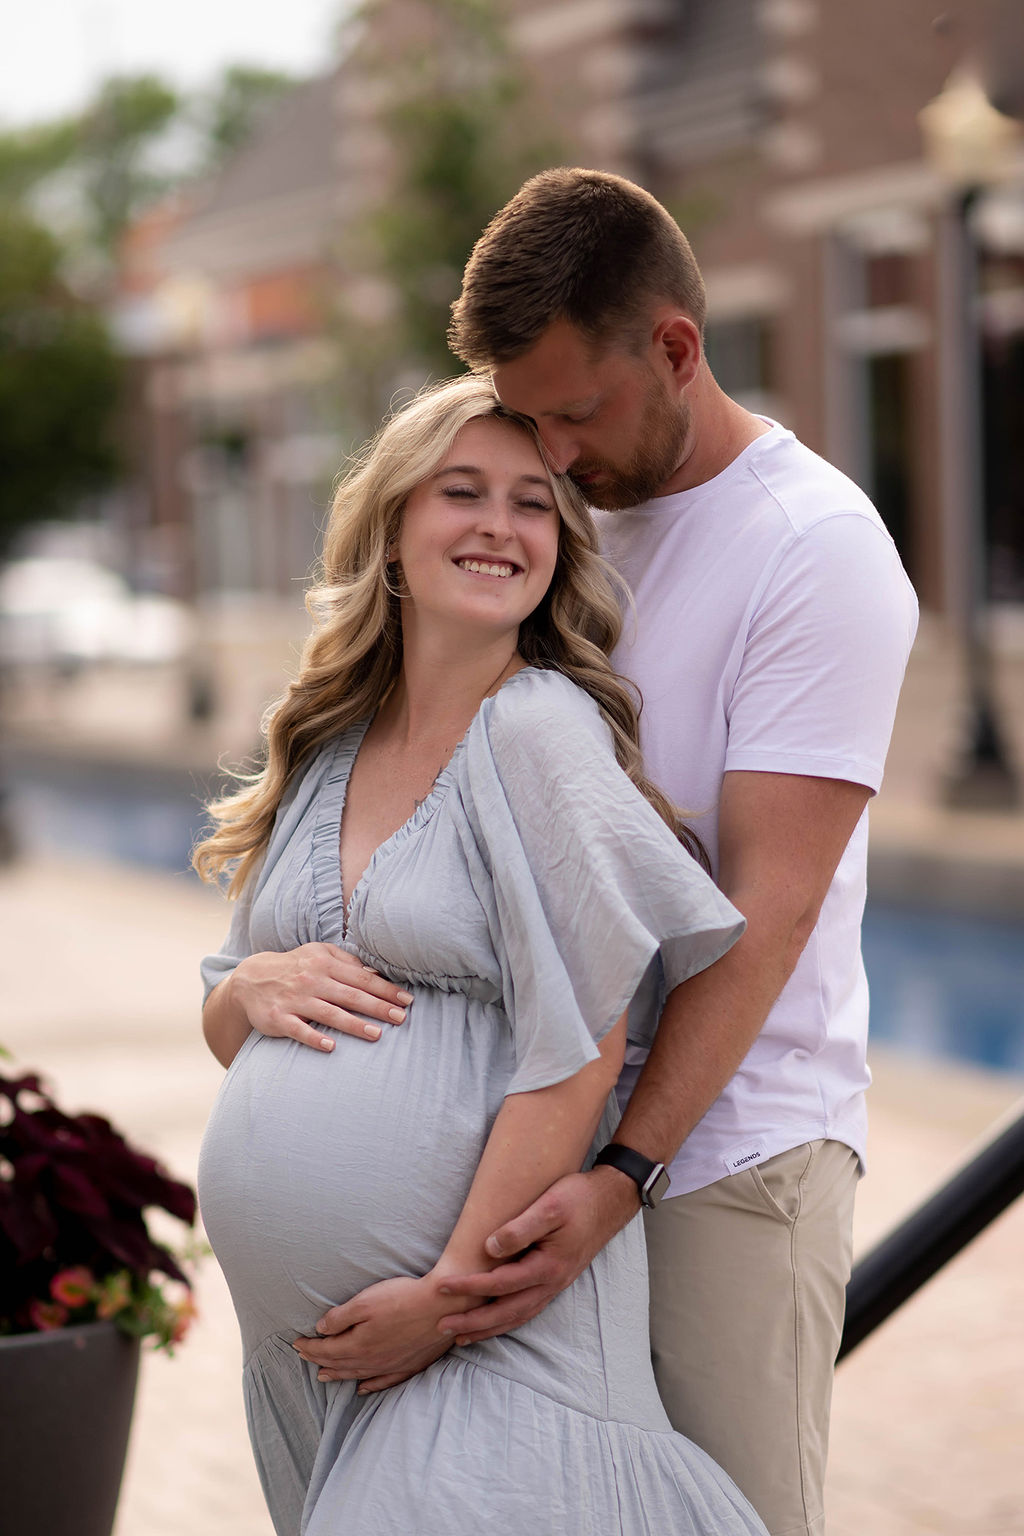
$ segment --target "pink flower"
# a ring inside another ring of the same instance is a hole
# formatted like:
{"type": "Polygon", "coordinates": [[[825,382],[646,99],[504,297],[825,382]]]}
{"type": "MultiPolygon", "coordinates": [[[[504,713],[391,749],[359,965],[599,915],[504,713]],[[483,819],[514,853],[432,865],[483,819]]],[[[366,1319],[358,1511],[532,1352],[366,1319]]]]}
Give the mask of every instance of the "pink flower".
{"type": "Polygon", "coordinates": [[[67,1308],[55,1302],[47,1303],[34,1298],[29,1303],[29,1316],[35,1328],[41,1331],[53,1331],[61,1328],[67,1323],[70,1314],[67,1308]]]}
{"type": "Polygon", "coordinates": [[[91,1300],[95,1281],[93,1274],[86,1266],[78,1265],[61,1271],[52,1278],[50,1284],[51,1295],[55,1301],[69,1308],[74,1309],[84,1306],[91,1300]]]}

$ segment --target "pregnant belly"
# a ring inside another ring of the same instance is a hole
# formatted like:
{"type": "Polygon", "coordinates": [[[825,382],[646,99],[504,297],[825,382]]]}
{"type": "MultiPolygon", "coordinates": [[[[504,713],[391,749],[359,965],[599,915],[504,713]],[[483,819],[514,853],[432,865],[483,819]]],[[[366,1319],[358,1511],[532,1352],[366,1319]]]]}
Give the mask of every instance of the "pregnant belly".
{"type": "Polygon", "coordinates": [[[334,1052],[326,1056],[290,1041],[251,1036],[234,1062],[212,1112],[200,1158],[199,1191],[204,1225],[232,1292],[250,1346],[270,1332],[307,1331],[326,1306],[338,1303],[377,1279],[427,1270],[440,1252],[458,1216],[512,1068],[506,1026],[501,1013],[453,994],[419,994],[408,1024],[387,1031],[373,1044],[338,1034],[334,1052]]]}

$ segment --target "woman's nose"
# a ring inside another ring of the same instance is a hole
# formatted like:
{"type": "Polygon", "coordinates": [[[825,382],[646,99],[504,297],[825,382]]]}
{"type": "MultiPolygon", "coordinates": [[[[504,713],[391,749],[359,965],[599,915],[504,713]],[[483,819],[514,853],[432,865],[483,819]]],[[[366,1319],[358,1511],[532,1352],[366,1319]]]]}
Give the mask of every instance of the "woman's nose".
{"type": "Polygon", "coordinates": [[[511,508],[503,497],[494,497],[481,505],[478,521],[479,532],[488,532],[494,537],[507,540],[514,534],[514,523],[511,508]]]}

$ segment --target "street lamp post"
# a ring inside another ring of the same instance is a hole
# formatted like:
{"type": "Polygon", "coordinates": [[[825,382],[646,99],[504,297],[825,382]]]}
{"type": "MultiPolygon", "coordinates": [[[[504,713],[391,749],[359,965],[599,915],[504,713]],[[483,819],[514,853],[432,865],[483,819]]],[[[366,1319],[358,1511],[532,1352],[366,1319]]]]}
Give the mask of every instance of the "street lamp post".
{"type": "Polygon", "coordinates": [[[988,100],[979,76],[969,69],[951,75],[941,93],[918,114],[926,157],[956,198],[958,351],[962,360],[965,406],[959,423],[966,470],[963,482],[965,501],[959,523],[965,591],[961,614],[969,706],[968,736],[961,762],[946,784],[946,803],[956,807],[1011,809],[1020,802],[1020,786],[1005,747],[992,680],[992,662],[987,623],[987,563],[983,418],[983,356],[977,302],[981,283],[972,214],[983,190],[1004,177],[1021,129],[1017,123],[997,111],[988,100]]]}

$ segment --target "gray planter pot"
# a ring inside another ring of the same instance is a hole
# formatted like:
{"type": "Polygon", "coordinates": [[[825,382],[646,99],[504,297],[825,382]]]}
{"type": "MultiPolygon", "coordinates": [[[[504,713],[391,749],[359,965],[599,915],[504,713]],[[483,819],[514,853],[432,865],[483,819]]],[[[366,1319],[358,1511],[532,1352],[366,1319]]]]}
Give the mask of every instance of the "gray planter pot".
{"type": "Polygon", "coordinates": [[[139,1345],[107,1321],[58,1330],[0,1338],[0,1525],[7,1536],[111,1536],[128,1439],[138,1371],[139,1345]]]}

